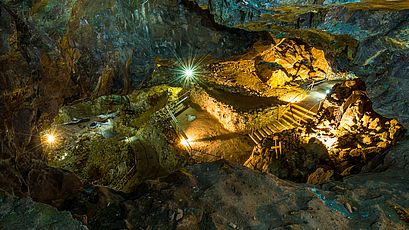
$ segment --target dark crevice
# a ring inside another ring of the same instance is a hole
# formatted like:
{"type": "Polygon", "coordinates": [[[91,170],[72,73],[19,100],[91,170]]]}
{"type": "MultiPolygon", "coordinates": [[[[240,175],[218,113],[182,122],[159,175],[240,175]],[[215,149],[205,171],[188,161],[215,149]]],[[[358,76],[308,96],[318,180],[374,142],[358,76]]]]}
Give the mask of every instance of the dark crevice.
{"type": "Polygon", "coordinates": [[[197,15],[202,18],[202,22],[205,27],[211,28],[217,31],[223,31],[228,32],[232,34],[259,34],[259,32],[251,32],[236,28],[232,28],[216,23],[213,16],[210,12],[209,10],[205,10],[201,8],[195,3],[191,1],[187,0],[182,0],[182,3],[188,11],[195,13],[197,15]]]}

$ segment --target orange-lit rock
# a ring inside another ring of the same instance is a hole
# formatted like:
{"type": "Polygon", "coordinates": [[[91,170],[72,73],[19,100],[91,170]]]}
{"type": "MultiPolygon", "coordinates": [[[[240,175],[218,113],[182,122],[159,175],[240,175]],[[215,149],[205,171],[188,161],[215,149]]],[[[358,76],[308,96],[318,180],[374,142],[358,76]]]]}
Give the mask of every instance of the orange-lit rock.
{"type": "Polygon", "coordinates": [[[326,170],[322,168],[318,168],[315,172],[311,173],[308,177],[307,183],[310,184],[321,184],[327,182],[331,180],[334,174],[334,170],[326,170]]]}
{"type": "Polygon", "coordinates": [[[287,39],[279,40],[274,40],[275,44],[268,48],[257,57],[256,64],[257,74],[262,81],[267,83],[273,88],[282,86],[286,83],[293,79],[322,79],[328,77],[331,73],[331,69],[328,62],[325,57],[324,51],[292,40],[285,40],[287,39]]]}
{"type": "Polygon", "coordinates": [[[279,69],[280,70],[273,71],[271,76],[267,82],[267,83],[270,87],[275,88],[282,86],[284,86],[286,83],[291,81],[291,79],[283,70],[279,69]]]}
{"type": "Polygon", "coordinates": [[[298,181],[307,181],[313,184],[317,184],[328,181],[334,175],[347,175],[360,171],[363,166],[366,170],[377,166],[382,158],[384,152],[403,136],[405,129],[397,120],[384,118],[372,109],[372,104],[365,90],[365,83],[361,80],[356,79],[345,81],[334,86],[331,92],[326,98],[318,112],[316,119],[310,124],[306,124],[304,127],[280,133],[279,139],[283,144],[283,155],[277,159],[273,157],[275,151],[261,147],[257,147],[245,166],[265,172],[270,172],[280,177],[298,181]],[[332,169],[325,170],[319,165],[324,165],[332,169]],[[293,135],[301,133],[301,135],[293,135]]]}

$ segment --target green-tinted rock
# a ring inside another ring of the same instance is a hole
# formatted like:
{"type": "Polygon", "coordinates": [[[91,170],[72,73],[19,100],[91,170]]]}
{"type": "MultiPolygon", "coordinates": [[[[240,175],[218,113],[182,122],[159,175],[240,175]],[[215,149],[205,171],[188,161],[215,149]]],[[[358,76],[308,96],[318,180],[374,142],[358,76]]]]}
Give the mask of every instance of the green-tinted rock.
{"type": "Polygon", "coordinates": [[[84,230],[88,228],[78,221],[74,219],[68,211],[59,211],[48,205],[34,202],[28,198],[14,198],[4,194],[0,194],[0,228],[3,229],[24,230],[33,229],[44,229],[67,230],[84,230]]]}

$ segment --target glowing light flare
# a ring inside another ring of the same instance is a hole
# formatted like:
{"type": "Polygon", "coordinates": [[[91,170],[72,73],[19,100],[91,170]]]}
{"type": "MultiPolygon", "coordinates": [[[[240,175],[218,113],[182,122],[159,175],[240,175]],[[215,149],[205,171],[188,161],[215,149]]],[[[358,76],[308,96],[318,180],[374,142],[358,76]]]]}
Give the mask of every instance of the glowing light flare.
{"type": "Polygon", "coordinates": [[[336,137],[320,136],[315,137],[322,142],[326,147],[329,151],[330,150],[334,147],[337,142],[338,139],[336,137]]]}
{"type": "Polygon", "coordinates": [[[60,142],[60,137],[56,130],[48,130],[42,135],[41,136],[41,141],[46,147],[50,147],[52,148],[57,146],[60,142]]]}
{"type": "Polygon", "coordinates": [[[46,134],[46,140],[48,144],[54,144],[56,140],[56,137],[52,134],[46,134]]]}
{"type": "Polygon", "coordinates": [[[189,68],[184,70],[184,74],[186,77],[187,78],[192,78],[194,76],[194,72],[193,69],[189,68]]]}
{"type": "Polygon", "coordinates": [[[304,92],[290,92],[292,93],[288,93],[278,98],[281,100],[290,103],[297,103],[303,101],[308,95],[304,92]]]}
{"type": "Polygon", "coordinates": [[[175,63],[176,67],[174,71],[177,77],[177,81],[183,84],[184,87],[189,86],[194,83],[200,80],[199,76],[203,74],[202,63],[205,59],[196,58],[193,56],[190,57],[185,59],[180,58],[176,58],[177,62],[175,63]]]}
{"type": "Polygon", "coordinates": [[[188,140],[184,138],[181,138],[180,143],[182,146],[186,147],[190,146],[190,145],[188,140]]]}
{"type": "Polygon", "coordinates": [[[178,73],[178,77],[179,81],[183,83],[186,86],[190,85],[190,84],[195,82],[198,80],[198,76],[200,72],[199,67],[200,66],[195,65],[192,63],[191,63],[187,65],[182,65],[178,68],[181,68],[177,71],[178,73]]]}
{"type": "Polygon", "coordinates": [[[325,98],[327,95],[323,93],[317,92],[311,92],[310,95],[315,98],[321,100],[325,99],[325,98]]]}

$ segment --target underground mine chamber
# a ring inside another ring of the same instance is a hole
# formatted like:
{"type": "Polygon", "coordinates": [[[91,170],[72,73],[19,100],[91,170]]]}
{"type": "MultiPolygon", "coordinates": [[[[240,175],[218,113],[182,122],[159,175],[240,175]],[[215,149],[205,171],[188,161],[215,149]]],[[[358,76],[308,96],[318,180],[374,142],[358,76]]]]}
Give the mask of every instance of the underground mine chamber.
{"type": "Polygon", "coordinates": [[[290,4],[285,1],[184,1],[50,1],[4,1],[0,3],[0,138],[0,229],[44,228],[73,229],[266,229],[274,228],[305,229],[405,229],[408,222],[407,188],[407,137],[404,126],[408,124],[407,75],[408,45],[408,4],[404,1],[316,1],[312,4],[290,4]]]}

